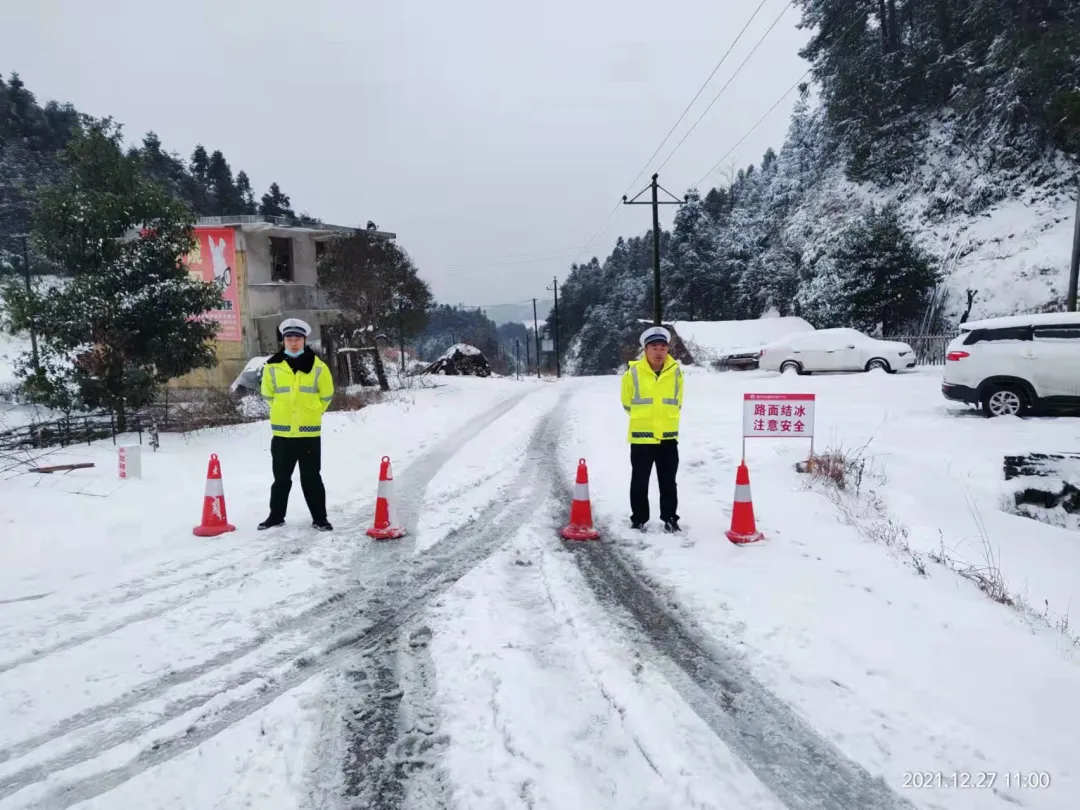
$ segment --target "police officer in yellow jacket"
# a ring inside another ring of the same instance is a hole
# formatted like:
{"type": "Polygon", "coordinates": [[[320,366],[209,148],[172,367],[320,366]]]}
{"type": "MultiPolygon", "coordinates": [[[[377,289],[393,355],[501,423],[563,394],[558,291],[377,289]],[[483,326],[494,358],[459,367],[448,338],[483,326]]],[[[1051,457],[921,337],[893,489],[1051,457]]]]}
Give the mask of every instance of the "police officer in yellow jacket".
{"type": "Polygon", "coordinates": [[[642,531],[650,516],[648,491],[652,467],[656,466],[660,495],[660,517],[667,532],[680,532],[676,478],[679,461],[678,445],[680,418],[684,392],[684,383],[681,365],[669,355],[671,334],[663,326],[653,326],[643,332],[639,339],[645,356],[630,363],[622,379],[622,404],[629,417],[628,436],[631,448],[631,483],[630,488],[631,526],[642,531]]]}
{"type": "Polygon", "coordinates": [[[321,476],[321,424],[323,414],[330,405],[335,390],[329,367],[305,344],[312,331],[307,323],[299,319],[289,318],[278,326],[283,349],[268,359],[262,370],[261,389],[263,399],[270,403],[271,452],[274,481],[271,488],[269,517],[257,526],[260,531],[284,524],[294,469],[299,463],[301,487],[316,530],[331,531],[332,527],[327,518],[325,489],[321,476]]]}

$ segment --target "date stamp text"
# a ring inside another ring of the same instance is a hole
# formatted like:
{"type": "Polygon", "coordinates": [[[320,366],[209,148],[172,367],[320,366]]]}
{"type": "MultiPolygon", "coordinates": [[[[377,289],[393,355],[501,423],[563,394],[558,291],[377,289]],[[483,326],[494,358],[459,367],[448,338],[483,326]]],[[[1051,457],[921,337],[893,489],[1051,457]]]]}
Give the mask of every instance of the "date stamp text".
{"type": "Polygon", "coordinates": [[[967,771],[914,771],[903,773],[902,788],[916,788],[943,789],[947,788],[972,789],[1012,788],[1017,789],[1045,789],[1051,787],[1051,775],[1044,771],[967,771]]]}

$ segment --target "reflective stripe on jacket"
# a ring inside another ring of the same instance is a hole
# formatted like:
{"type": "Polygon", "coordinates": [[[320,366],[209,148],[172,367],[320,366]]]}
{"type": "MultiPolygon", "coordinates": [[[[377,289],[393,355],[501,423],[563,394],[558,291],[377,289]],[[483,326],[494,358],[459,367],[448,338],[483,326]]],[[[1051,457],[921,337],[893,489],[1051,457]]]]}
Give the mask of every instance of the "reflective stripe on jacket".
{"type": "Polygon", "coordinates": [[[663,440],[678,439],[684,384],[681,367],[669,354],[659,376],[650,366],[645,358],[630,362],[622,380],[622,405],[629,416],[628,438],[631,444],[656,444],[663,440]]]}
{"type": "Polygon", "coordinates": [[[261,386],[262,397],[270,404],[270,419],[272,435],[284,437],[316,437],[321,435],[321,417],[331,403],[334,392],[334,383],[328,366],[312,352],[313,362],[309,371],[294,371],[283,352],[270,358],[263,368],[261,386]]]}

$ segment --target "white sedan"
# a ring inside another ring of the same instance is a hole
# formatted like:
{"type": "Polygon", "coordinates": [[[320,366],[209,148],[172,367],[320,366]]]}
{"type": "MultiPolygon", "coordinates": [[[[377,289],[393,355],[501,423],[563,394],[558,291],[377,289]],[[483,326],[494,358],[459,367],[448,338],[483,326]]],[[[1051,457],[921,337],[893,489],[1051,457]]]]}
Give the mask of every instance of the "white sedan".
{"type": "Polygon", "coordinates": [[[819,372],[869,371],[876,368],[890,373],[915,367],[916,359],[913,348],[905,343],[875,339],[851,328],[834,328],[791,334],[780,340],[766,345],[760,352],[759,369],[783,372],[793,370],[800,374],[819,372]]]}

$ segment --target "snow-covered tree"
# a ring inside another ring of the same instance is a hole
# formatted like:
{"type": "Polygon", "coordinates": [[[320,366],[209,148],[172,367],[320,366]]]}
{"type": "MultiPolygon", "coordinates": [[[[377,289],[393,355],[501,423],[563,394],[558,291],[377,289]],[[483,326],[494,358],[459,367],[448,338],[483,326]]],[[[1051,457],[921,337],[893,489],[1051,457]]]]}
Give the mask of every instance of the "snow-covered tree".
{"type": "Polygon", "coordinates": [[[850,310],[849,323],[864,331],[889,334],[921,319],[939,278],[939,271],[933,258],[917,244],[912,233],[902,224],[898,208],[893,204],[880,209],[871,208],[867,215],[853,224],[843,235],[835,259],[839,280],[838,296],[850,310]]]}
{"type": "Polygon", "coordinates": [[[24,380],[23,391],[33,400],[59,408],[105,408],[116,413],[120,430],[125,429],[126,413],[151,401],[164,383],[198,368],[212,367],[216,361],[212,340],[218,324],[200,316],[223,305],[218,287],[192,278],[182,262],[194,247],[192,209],[143,176],[139,156],[123,154],[120,128],[111,121],[86,118],[63,153],[64,179],[38,193],[34,221],[34,245],[44,257],[71,277],[66,283],[28,292],[19,284],[8,284],[3,294],[15,329],[36,328],[42,364],[35,370],[28,355],[20,359],[17,370],[24,380]]]}

